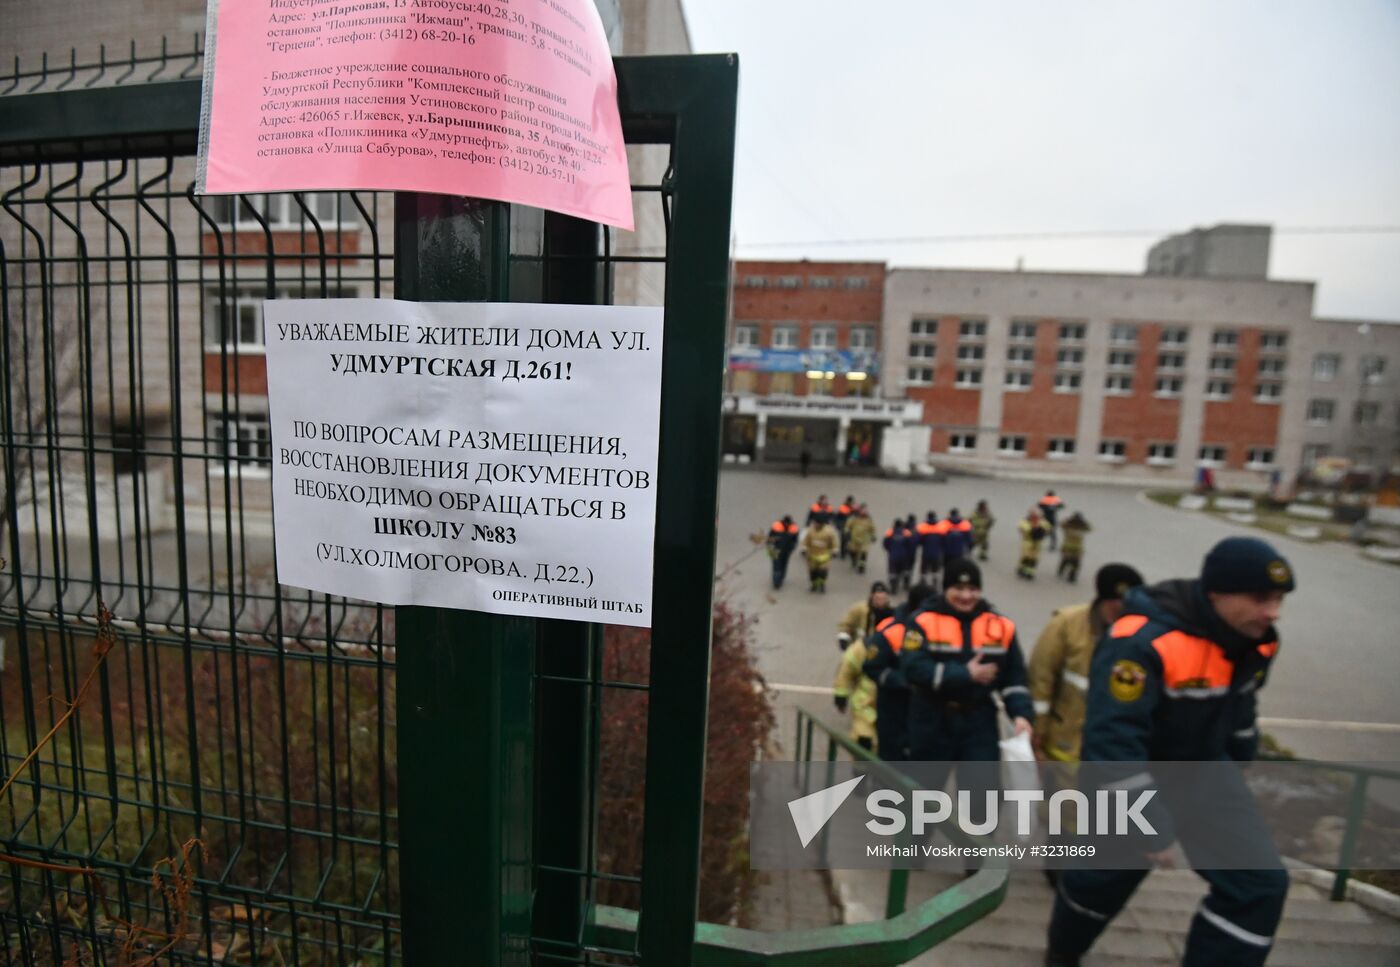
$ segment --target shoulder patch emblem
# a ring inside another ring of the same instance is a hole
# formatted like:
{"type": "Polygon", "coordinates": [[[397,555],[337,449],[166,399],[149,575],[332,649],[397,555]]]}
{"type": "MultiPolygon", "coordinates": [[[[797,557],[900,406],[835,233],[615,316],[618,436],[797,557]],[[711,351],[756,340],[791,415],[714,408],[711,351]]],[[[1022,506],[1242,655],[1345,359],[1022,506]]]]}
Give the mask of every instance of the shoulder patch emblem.
{"type": "Polygon", "coordinates": [[[1137,700],[1144,691],[1146,672],[1143,666],[1136,662],[1128,660],[1119,660],[1113,666],[1109,680],[1109,691],[1112,697],[1121,703],[1129,703],[1137,700]]]}
{"type": "Polygon", "coordinates": [[[1276,560],[1267,565],[1267,573],[1270,579],[1276,584],[1281,586],[1287,584],[1291,579],[1291,574],[1288,566],[1283,560],[1276,560]]]}
{"type": "Polygon", "coordinates": [[[914,651],[922,649],[925,643],[923,635],[917,630],[910,628],[904,636],[901,651],[914,651]]]}

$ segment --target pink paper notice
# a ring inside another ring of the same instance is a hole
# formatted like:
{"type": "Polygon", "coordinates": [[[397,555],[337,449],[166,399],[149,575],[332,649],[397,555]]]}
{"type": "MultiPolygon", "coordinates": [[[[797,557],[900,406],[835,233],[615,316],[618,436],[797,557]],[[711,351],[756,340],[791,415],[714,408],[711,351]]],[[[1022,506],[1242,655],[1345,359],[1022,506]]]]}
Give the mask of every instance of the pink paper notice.
{"type": "Polygon", "coordinates": [[[617,103],[617,84],[603,27],[592,0],[222,0],[217,7],[212,82],[206,78],[206,129],[201,155],[202,190],[211,193],[311,190],[399,190],[475,196],[535,206],[632,230],[633,218],[626,156],[617,103]]]}

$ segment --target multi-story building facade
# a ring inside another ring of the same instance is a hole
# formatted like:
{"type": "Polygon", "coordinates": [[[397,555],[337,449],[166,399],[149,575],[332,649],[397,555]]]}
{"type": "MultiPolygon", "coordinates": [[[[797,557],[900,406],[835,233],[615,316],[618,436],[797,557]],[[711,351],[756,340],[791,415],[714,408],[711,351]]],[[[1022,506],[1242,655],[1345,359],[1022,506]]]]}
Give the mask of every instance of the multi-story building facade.
{"type": "Polygon", "coordinates": [[[735,262],[733,281],[725,450],[731,456],[778,462],[798,461],[805,450],[814,465],[876,464],[882,427],[918,416],[906,402],[879,398],[880,346],[885,277],[884,262],[817,262],[805,261],[735,262]]]}
{"type": "Polygon", "coordinates": [[[1190,477],[1202,464],[1241,482],[1297,468],[1301,457],[1305,382],[1316,334],[1312,321],[1312,283],[1088,274],[896,269],[887,273],[882,384],[886,392],[922,402],[936,460],[948,466],[1087,476],[1190,477]]]}
{"type": "Polygon", "coordinates": [[[1301,384],[1305,400],[1301,460],[1304,471],[1325,458],[1342,458],[1361,471],[1400,473],[1400,324],[1358,320],[1318,319],[1314,322],[1314,349],[1301,384]]]}

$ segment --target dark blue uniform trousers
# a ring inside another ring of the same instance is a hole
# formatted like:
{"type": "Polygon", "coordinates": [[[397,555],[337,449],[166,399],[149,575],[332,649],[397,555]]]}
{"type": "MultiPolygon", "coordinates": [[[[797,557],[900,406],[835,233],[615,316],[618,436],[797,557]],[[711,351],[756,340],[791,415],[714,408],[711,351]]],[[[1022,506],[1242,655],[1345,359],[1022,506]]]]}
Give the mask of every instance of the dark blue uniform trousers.
{"type": "MultiPolygon", "coordinates": [[[[1249,838],[1250,855],[1278,857],[1248,789],[1215,788],[1205,792],[1217,821],[1207,830],[1177,829],[1181,845],[1199,875],[1209,883],[1210,891],[1192,919],[1182,964],[1188,967],[1248,967],[1265,964],[1283,910],[1289,879],[1280,862],[1264,864],[1271,868],[1246,870],[1201,869],[1211,858],[1211,837],[1227,836],[1249,838]]],[[[1066,869],[1058,877],[1056,900],[1048,937],[1050,949],[1063,956],[1081,956],[1127,902],[1149,870],[1145,869],[1066,869]]]]}

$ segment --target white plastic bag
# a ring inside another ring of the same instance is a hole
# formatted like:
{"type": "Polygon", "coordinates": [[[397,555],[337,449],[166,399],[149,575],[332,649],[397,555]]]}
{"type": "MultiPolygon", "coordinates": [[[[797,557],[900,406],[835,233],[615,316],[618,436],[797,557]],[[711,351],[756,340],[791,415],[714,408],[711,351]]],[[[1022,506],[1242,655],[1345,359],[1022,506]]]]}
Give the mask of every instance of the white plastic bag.
{"type": "MultiPolygon", "coordinates": [[[[1042,788],[1038,767],[1029,732],[999,740],[1004,790],[1036,790],[1042,788]]],[[[1029,824],[1024,828],[1018,828],[1019,808],[1014,804],[1009,802],[1003,812],[1002,828],[1010,834],[1005,838],[1025,841],[1033,834],[1039,819],[1039,809],[1029,809],[1029,824]]]]}

